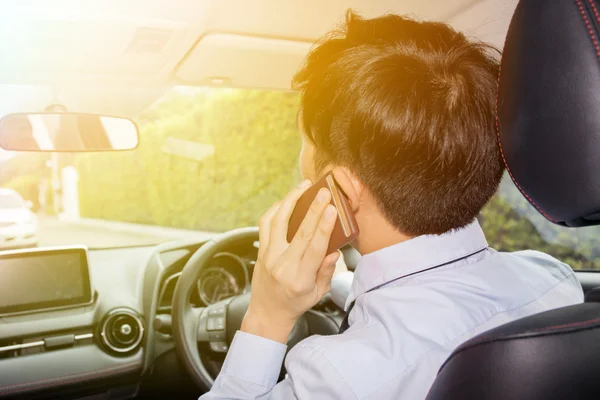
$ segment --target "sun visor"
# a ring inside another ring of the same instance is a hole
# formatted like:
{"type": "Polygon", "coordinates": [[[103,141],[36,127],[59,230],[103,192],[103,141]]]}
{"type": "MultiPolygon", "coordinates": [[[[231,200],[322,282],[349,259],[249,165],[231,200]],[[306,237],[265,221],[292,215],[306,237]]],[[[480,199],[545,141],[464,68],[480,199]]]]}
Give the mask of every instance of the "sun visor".
{"type": "Polygon", "coordinates": [[[182,63],[176,72],[176,76],[181,84],[235,87],[247,87],[267,89],[278,89],[287,90],[291,88],[291,79],[310,50],[312,43],[308,42],[276,39],[229,34],[216,33],[207,35],[201,38],[182,63]]]}

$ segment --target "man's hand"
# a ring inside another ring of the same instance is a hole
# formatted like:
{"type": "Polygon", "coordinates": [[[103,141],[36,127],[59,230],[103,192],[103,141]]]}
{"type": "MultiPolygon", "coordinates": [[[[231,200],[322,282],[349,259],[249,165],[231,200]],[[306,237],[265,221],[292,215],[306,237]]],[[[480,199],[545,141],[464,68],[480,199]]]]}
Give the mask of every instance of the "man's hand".
{"type": "Polygon", "coordinates": [[[340,256],[336,263],[336,264],[334,272],[333,277],[335,277],[340,274],[346,272],[350,271],[349,270],[346,263],[344,257],[340,256]]]}
{"type": "Polygon", "coordinates": [[[243,331],[285,343],[297,319],[318,302],[329,289],[336,262],[340,256],[339,252],[326,255],[331,234],[335,224],[337,213],[334,206],[330,205],[331,193],[326,189],[321,189],[310,208],[291,243],[287,242],[288,223],[297,201],[310,185],[310,181],[306,181],[291,191],[285,199],[271,207],[260,220],[259,231],[259,253],[253,274],[250,305],[241,327],[243,331]]]}

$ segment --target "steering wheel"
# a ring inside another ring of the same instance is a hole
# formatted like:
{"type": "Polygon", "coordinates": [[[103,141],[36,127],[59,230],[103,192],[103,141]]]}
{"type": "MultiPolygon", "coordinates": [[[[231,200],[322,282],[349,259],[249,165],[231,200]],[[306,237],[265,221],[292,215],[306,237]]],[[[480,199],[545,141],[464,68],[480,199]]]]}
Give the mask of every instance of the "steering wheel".
{"type": "MultiPolygon", "coordinates": [[[[193,254],[184,267],[175,289],[172,306],[173,335],[178,356],[194,382],[202,389],[210,390],[215,378],[206,368],[198,350],[199,345],[208,345],[208,352],[216,355],[226,353],[235,333],[240,327],[250,301],[250,293],[246,293],[218,302],[207,307],[193,307],[190,301],[191,295],[197,287],[197,281],[202,271],[215,255],[237,245],[258,240],[258,227],[251,227],[232,230],[217,236],[204,244],[193,254]]],[[[315,334],[336,334],[339,328],[338,322],[327,315],[316,311],[310,310],[298,320],[288,339],[288,349],[309,336],[315,334]]]]}

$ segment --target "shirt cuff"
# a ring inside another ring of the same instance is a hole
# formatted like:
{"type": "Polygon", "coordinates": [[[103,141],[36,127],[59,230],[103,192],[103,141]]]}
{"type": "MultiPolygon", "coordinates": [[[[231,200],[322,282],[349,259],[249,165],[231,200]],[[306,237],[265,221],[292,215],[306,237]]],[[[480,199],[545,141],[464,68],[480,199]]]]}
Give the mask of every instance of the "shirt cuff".
{"type": "Polygon", "coordinates": [[[227,355],[222,369],[222,373],[234,378],[242,379],[253,383],[259,385],[270,388],[274,387],[277,382],[285,355],[287,346],[281,343],[268,339],[241,331],[237,331],[235,335],[227,355]]]}

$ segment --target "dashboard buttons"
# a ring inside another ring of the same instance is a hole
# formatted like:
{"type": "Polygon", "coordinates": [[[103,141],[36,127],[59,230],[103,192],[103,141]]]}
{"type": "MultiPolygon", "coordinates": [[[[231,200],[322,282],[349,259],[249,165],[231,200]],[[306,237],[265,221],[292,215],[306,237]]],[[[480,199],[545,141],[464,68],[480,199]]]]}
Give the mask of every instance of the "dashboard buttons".
{"type": "Polygon", "coordinates": [[[223,342],[211,342],[210,345],[211,350],[215,352],[219,352],[224,353],[228,351],[228,347],[227,343],[223,342]]]}
{"type": "Polygon", "coordinates": [[[225,328],[225,318],[226,317],[223,316],[219,317],[209,317],[207,321],[207,331],[224,330],[225,328]]]}
{"type": "Polygon", "coordinates": [[[220,353],[226,353],[229,348],[226,338],[227,334],[225,329],[227,316],[228,305],[231,301],[231,299],[227,299],[211,305],[204,309],[200,316],[198,328],[197,339],[200,342],[207,342],[212,351],[220,353]]]}

